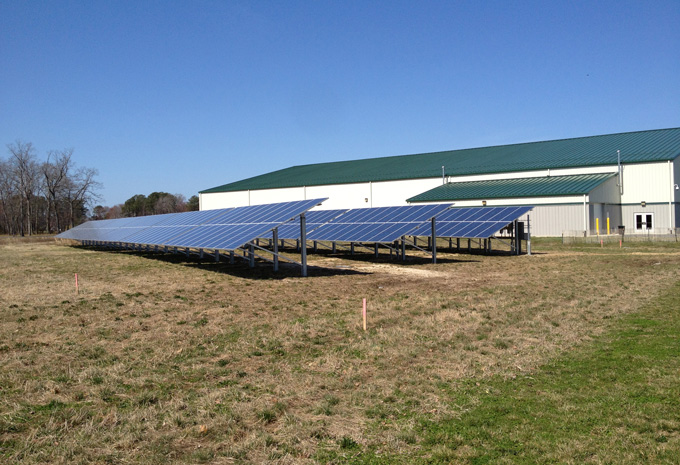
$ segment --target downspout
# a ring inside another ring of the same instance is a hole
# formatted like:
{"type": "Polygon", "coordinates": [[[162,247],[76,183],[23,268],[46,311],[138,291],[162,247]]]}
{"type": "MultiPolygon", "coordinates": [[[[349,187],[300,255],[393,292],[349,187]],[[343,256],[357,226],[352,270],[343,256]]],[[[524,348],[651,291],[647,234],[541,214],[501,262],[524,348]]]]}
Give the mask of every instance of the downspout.
{"type": "Polygon", "coordinates": [[[584,229],[584,236],[588,236],[587,212],[587,207],[586,200],[587,194],[584,194],[583,199],[583,209],[584,229]]]}
{"type": "Polygon", "coordinates": [[[251,194],[250,196],[251,192],[249,188],[248,190],[248,206],[252,205],[251,204],[251,194]]]}
{"type": "Polygon", "coordinates": [[[669,176],[669,185],[670,189],[669,200],[669,228],[672,229],[673,227],[673,211],[672,204],[674,192],[674,185],[673,178],[672,165],[670,160],[668,160],[669,176]]]}
{"type": "Polygon", "coordinates": [[[372,185],[372,181],[369,181],[369,201],[370,199],[369,205],[371,209],[373,206],[372,185]]]}
{"type": "Polygon", "coordinates": [[[623,195],[623,187],[622,168],[620,154],[620,150],[617,150],[617,155],[618,175],[618,181],[619,191],[620,195],[623,195]]]}

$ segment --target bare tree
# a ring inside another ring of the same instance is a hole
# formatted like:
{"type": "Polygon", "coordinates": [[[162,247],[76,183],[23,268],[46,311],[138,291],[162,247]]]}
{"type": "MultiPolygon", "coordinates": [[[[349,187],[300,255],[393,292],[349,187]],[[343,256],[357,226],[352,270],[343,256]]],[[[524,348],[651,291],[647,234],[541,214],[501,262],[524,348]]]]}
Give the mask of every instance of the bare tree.
{"type": "Polygon", "coordinates": [[[4,228],[6,233],[11,234],[16,234],[15,222],[16,218],[15,208],[18,197],[14,180],[12,174],[12,166],[4,160],[0,160],[0,205],[4,228]]]}
{"type": "Polygon", "coordinates": [[[7,146],[11,155],[10,164],[12,167],[14,181],[17,185],[19,193],[22,199],[20,207],[20,216],[21,218],[20,233],[23,237],[27,231],[28,235],[32,235],[33,231],[31,219],[31,209],[33,200],[39,188],[38,164],[36,160],[35,150],[32,144],[18,141],[7,146]]]}
{"type": "Polygon", "coordinates": [[[43,176],[47,200],[47,223],[48,233],[52,230],[50,227],[52,217],[54,220],[56,232],[61,231],[61,227],[59,211],[57,207],[57,203],[66,186],[69,181],[69,177],[72,166],[71,157],[72,159],[73,149],[68,149],[61,151],[52,151],[48,152],[47,161],[42,165],[41,170],[43,176]]]}
{"type": "Polygon", "coordinates": [[[108,210],[105,216],[105,219],[109,219],[122,218],[123,216],[123,206],[122,204],[118,204],[108,209],[108,210]]]}
{"type": "Polygon", "coordinates": [[[68,203],[69,211],[69,227],[74,227],[77,210],[84,211],[87,205],[93,201],[99,199],[98,195],[95,191],[102,186],[95,178],[98,173],[96,169],[90,168],[79,168],[72,177],[69,177],[64,190],[65,194],[65,198],[68,203]]]}

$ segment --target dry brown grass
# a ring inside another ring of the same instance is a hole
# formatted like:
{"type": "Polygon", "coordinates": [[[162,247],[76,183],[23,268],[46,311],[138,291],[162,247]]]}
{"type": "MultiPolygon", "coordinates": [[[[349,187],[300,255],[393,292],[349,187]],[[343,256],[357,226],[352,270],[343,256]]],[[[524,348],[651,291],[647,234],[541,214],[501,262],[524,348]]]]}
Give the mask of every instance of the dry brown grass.
{"type": "Polygon", "coordinates": [[[275,277],[266,268],[255,272],[236,266],[128,253],[111,253],[39,243],[0,245],[0,439],[4,449],[0,456],[6,463],[312,463],[320,447],[335,447],[344,438],[395,453],[419,446],[413,418],[441,418],[460,414],[447,400],[446,392],[462,380],[498,374],[509,377],[528,372],[606,330],[612,318],[631,311],[679,278],[680,253],[669,247],[582,253],[568,249],[526,257],[440,254],[440,264],[371,263],[330,256],[310,256],[310,278],[297,278],[295,268],[275,277]],[[361,298],[369,299],[369,332],[361,331],[361,298]],[[75,295],[74,272],[80,276],[80,295],[75,295]]]}

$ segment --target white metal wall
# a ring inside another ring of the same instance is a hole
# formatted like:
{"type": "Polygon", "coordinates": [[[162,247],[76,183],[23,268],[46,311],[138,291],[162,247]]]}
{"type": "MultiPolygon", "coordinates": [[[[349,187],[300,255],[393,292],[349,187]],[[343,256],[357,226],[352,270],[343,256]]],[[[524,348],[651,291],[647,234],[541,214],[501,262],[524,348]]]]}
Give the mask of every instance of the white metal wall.
{"type": "Polygon", "coordinates": [[[624,165],[623,170],[623,193],[621,196],[621,203],[626,204],[641,203],[643,200],[649,203],[664,202],[668,202],[670,190],[669,189],[670,179],[669,170],[672,170],[672,163],[670,166],[667,161],[666,162],[655,163],[628,165],[624,165]]]}
{"type": "Polygon", "coordinates": [[[386,206],[406,205],[406,199],[443,184],[441,178],[423,179],[328,185],[274,189],[200,194],[201,210],[262,204],[327,197],[330,199],[323,203],[322,209],[375,207],[386,206]]]}
{"type": "Polygon", "coordinates": [[[532,236],[560,236],[565,230],[577,230],[582,229],[584,215],[583,212],[583,205],[570,204],[572,205],[541,205],[537,206],[529,213],[531,222],[531,232],[532,236]]]}

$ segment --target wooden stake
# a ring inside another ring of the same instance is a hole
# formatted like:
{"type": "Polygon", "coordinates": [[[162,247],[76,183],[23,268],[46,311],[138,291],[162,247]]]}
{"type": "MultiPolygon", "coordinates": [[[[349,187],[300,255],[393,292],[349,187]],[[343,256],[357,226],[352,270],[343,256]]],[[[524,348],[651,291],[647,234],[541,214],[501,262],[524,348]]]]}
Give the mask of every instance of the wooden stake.
{"type": "Polygon", "coordinates": [[[367,307],[366,298],[363,298],[363,313],[362,311],[363,317],[363,330],[366,331],[367,329],[367,307]]]}
{"type": "Polygon", "coordinates": [[[79,294],[79,288],[78,279],[78,275],[79,274],[75,273],[75,280],[76,294],[79,294]]]}

